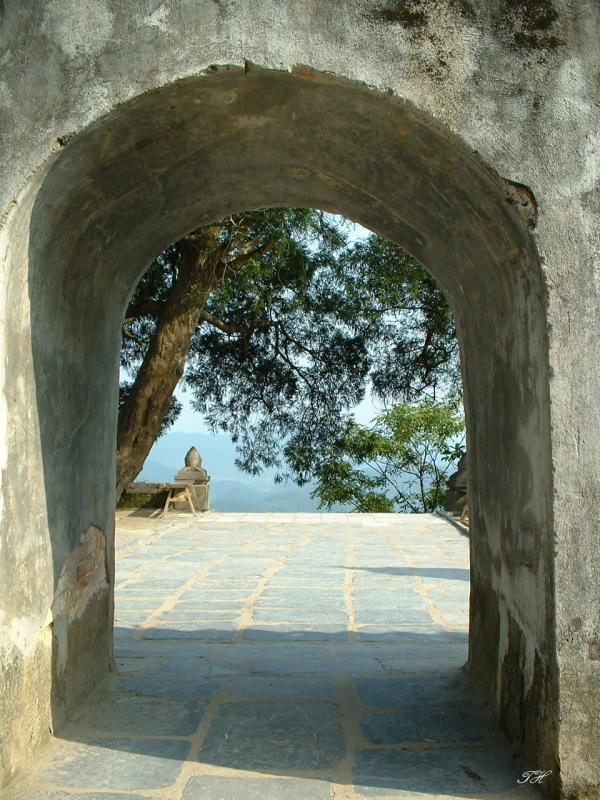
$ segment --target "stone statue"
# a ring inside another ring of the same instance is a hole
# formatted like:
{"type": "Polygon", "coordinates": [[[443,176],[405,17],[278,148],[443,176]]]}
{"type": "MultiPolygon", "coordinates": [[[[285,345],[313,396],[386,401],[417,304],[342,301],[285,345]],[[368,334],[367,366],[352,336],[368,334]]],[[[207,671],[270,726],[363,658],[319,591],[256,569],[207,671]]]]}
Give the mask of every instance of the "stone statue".
{"type": "Polygon", "coordinates": [[[444,505],[446,511],[452,514],[461,515],[467,501],[467,477],[468,473],[467,464],[467,456],[465,453],[458,462],[456,472],[449,476],[447,483],[448,489],[446,493],[444,505]]]}
{"type": "Polygon", "coordinates": [[[202,464],[202,460],[199,451],[193,446],[187,451],[184,462],[185,467],[189,467],[200,468],[202,464]]]}
{"type": "Polygon", "coordinates": [[[186,453],[184,461],[184,466],[176,475],[175,480],[191,484],[190,488],[195,508],[198,511],[209,511],[209,483],[210,479],[206,469],[202,467],[202,460],[199,452],[196,447],[191,447],[186,453]]]}

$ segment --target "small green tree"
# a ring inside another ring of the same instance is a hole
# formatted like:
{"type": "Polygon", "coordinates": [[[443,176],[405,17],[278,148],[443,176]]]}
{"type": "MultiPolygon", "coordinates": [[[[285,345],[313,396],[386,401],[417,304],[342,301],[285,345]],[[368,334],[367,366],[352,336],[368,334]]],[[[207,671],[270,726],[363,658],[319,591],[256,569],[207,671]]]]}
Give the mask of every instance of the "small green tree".
{"type": "Polygon", "coordinates": [[[446,476],[453,465],[464,452],[464,423],[461,411],[456,402],[437,403],[430,399],[413,404],[397,405],[379,415],[371,428],[352,423],[315,468],[316,487],[313,493],[323,506],[330,507],[336,504],[350,505],[358,512],[430,512],[441,506],[446,488],[446,476]]]}

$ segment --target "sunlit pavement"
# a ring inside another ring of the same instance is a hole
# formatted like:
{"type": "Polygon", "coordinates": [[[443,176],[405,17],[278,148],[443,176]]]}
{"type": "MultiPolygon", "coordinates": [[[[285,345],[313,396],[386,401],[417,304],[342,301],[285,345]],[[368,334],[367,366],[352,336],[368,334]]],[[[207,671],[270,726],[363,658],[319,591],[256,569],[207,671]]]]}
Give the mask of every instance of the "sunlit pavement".
{"type": "Polygon", "coordinates": [[[443,795],[447,797],[539,796],[533,788],[517,784],[523,770],[470,688],[461,668],[467,657],[468,595],[468,540],[443,519],[428,515],[212,514],[195,517],[175,514],[162,521],[120,516],[118,524],[115,641],[117,672],[46,749],[27,784],[18,784],[3,795],[12,800],[142,800],[319,800],[443,795]]]}

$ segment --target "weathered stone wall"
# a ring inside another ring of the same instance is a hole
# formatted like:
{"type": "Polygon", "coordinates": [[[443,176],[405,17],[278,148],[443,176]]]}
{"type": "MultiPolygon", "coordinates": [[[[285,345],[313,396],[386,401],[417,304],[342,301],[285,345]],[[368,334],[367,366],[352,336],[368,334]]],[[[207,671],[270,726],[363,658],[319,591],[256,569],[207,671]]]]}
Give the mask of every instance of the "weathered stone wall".
{"type": "Polygon", "coordinates": [[[553,792],[582,797],[598,794],[600,737],[599,579],[596,559],[600,448],[596,405],[600,387],[598,250],[599,72],[597,38],[600,9],[594,0],[569,3],[552,0],[349,0],[335,4],[270,0],[119,3],[115,0],[33,0],[5,5],[1,17],[2,179],[0,183],[3,329],[2,470],[0,573],[0,651],[3,669],[0,715],[8,724],[0,758],[5,781],[109,666],[110,652],[114,448],[119,332],[123,308],[137,277],[158,251],[196,225],[245,208],[281,204],[314,205],[344,213],[410,248],[442,284],[455,310],[462,347],[471,459],[472,553],[471,671],[513,740],[541,769],[553,769],[553,792]]]}

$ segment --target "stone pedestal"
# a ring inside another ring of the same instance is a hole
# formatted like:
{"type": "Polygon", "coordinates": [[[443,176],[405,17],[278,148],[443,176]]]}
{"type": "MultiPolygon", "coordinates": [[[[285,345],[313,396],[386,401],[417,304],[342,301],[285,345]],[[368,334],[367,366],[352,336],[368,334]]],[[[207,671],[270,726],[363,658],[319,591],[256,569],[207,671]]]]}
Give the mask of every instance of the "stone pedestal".
{"type": "Polygon", "coordinates": [[[447,484],[448,488],[445,496],[444,507],[447,512],[459,516],[462,512],[467,499],[467,480],[468,476],[467,461],[467,456],[465,453],[459,460],[457,466],[457,471],[451,475],[447,480],[447,484]]]}
{"type": "MultiPolygon", "coordinates": [[[[195,509],[200,512],[204,512],[210,509],[209,498],[210,500],[209,484],[210,478],[206,470],[202,466],[202,460],[199,453],[194,446],[187,453],[185,459],[185,465],[175,476],[175,481],[185,481],[191,483],[190,488],[195,509]]],[[[181,510],[185,510],[185,501],[181,501],[181,510]]],[[[175,508],[179,510],[179,504],[175,504],[175,508]]]]}

